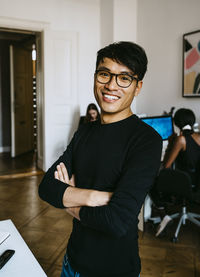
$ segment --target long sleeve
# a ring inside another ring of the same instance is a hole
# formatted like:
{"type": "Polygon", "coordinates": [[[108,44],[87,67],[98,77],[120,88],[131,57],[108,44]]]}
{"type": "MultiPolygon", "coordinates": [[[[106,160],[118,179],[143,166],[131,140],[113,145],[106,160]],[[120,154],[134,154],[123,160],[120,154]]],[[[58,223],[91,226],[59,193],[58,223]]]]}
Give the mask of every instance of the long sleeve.
{"type": "Polygon", "coordinates": [[[82,224],[100,231],[119,237],[123,236],[127,233],[129,229],[136,221],[140,210],[146,195],[152,184],[159,168],[160,164],[161,149],[162,145],[160,137],[154,135],[152,139],[141,139],[138,143],[133,145],[129,151],[126,162],[123,168],[123,171],[121,175],[112,198],[108,205],[99,207],[82,207],[80,211],[80,218],[82,224]]]}
{"type": "Polygon", "coordinates": [[[54,172],[56,171],[56,167],[60,162],[64,163],[68,171],[69,177],[73,176],[72,175],[72,157],[73,145],[74,137],[71,142],[68,146],[65,152],[59,158],[48,170],[44,176],[39,186],[39,194],[40,198],[52,205],[58,208],[65,208],[63,204],[63,195],[66,189],[69,185],[62,182],[54,178],[54,172]]]}

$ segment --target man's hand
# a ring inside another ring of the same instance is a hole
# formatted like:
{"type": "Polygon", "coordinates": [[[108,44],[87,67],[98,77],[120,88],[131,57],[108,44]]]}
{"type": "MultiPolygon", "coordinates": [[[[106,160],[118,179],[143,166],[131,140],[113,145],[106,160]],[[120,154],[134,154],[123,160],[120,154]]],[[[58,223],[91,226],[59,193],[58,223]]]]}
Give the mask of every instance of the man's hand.
{"type": "Polygon", "coordinates": [[[64,164],[65,163],[59,163],[61,164],[57,165],[57,171],[54,172],[54,176],[56,180],[57,179],[63,182],[75,187],[75,178],[73,174],[70,180],[69,177],[67,169],[64,164]]]}
{"type": "Polygon", "coordinates": [[[80,207],[73,207],[69,208],[66,208],[66,212],[77,219],[80,220],[79,211],[80,213],[80,207]]]}

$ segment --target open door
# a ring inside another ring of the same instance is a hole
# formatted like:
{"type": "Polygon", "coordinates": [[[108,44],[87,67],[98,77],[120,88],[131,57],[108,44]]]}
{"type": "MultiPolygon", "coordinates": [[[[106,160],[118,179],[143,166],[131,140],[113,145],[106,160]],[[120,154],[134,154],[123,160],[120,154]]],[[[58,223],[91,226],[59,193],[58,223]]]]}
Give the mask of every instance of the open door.
{"type": "Polygon", "coordinates": [[[33,103],[32,80],[32,56],[31,49],[22,46],[16,45],[18,46],[10,45],[10,69],[11,91],[11,156],[14,157],[21,154],[25,153],[34,149],[33,123],[33,103]]]}

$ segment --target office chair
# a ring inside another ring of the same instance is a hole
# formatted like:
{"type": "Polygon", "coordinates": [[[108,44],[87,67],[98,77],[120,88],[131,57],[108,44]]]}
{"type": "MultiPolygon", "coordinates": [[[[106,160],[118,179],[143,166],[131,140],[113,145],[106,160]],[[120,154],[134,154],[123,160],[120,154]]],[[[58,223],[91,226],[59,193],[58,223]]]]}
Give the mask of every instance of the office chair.
{"type": "Polygon", "coordinates": [[[186,224],[186,220],[188,220],[200,227],[200,214],[192,213],[187,211],[186,203],[193,200],[194,199],[194,195],[192,187],[192,182],[190,176],[185,172],[175,169],[177,170],[171,169],[162,169],[158,177],[156,182],[156,186],[157,190],[165,195],[168,195],[178,197],[178,199],[181,199],[182,205],[182,210],[180,213],[176,213],[171,215],[169,215],[172,219],[180,217],[174,236],[172,240],[173,242],[177,242],[178,238],[178,236],[181,226],[186,224]]]}

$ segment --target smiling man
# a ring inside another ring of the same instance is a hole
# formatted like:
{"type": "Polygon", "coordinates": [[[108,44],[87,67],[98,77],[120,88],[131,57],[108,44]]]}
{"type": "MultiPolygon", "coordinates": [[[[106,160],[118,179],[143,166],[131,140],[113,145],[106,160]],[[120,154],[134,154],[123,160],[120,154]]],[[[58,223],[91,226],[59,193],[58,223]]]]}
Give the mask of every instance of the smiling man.
{"type": "Polygon", "coordinates": [[[63,154],[46,173],[39,187],[39,194],[41,198],[56,207],[63,208],[74,217],[72,230],[63,264],[61,277],[138,277],[141,269],[138,247],[138,215],[147,193],[153,183],[159,167],[162,143],[159,135],[150,127],[141,121],[132,111],[130,107],[134,97],[138,95],[142,87],[142,81],[147,68],[147,58],[145,52],[139,45],[129,42],[118,42],[110,45],[98,51],[94,81],[94,94],[101,111],[101,121],[92,122],[84,125],[76,132],[71,142],[63,154]]]}

